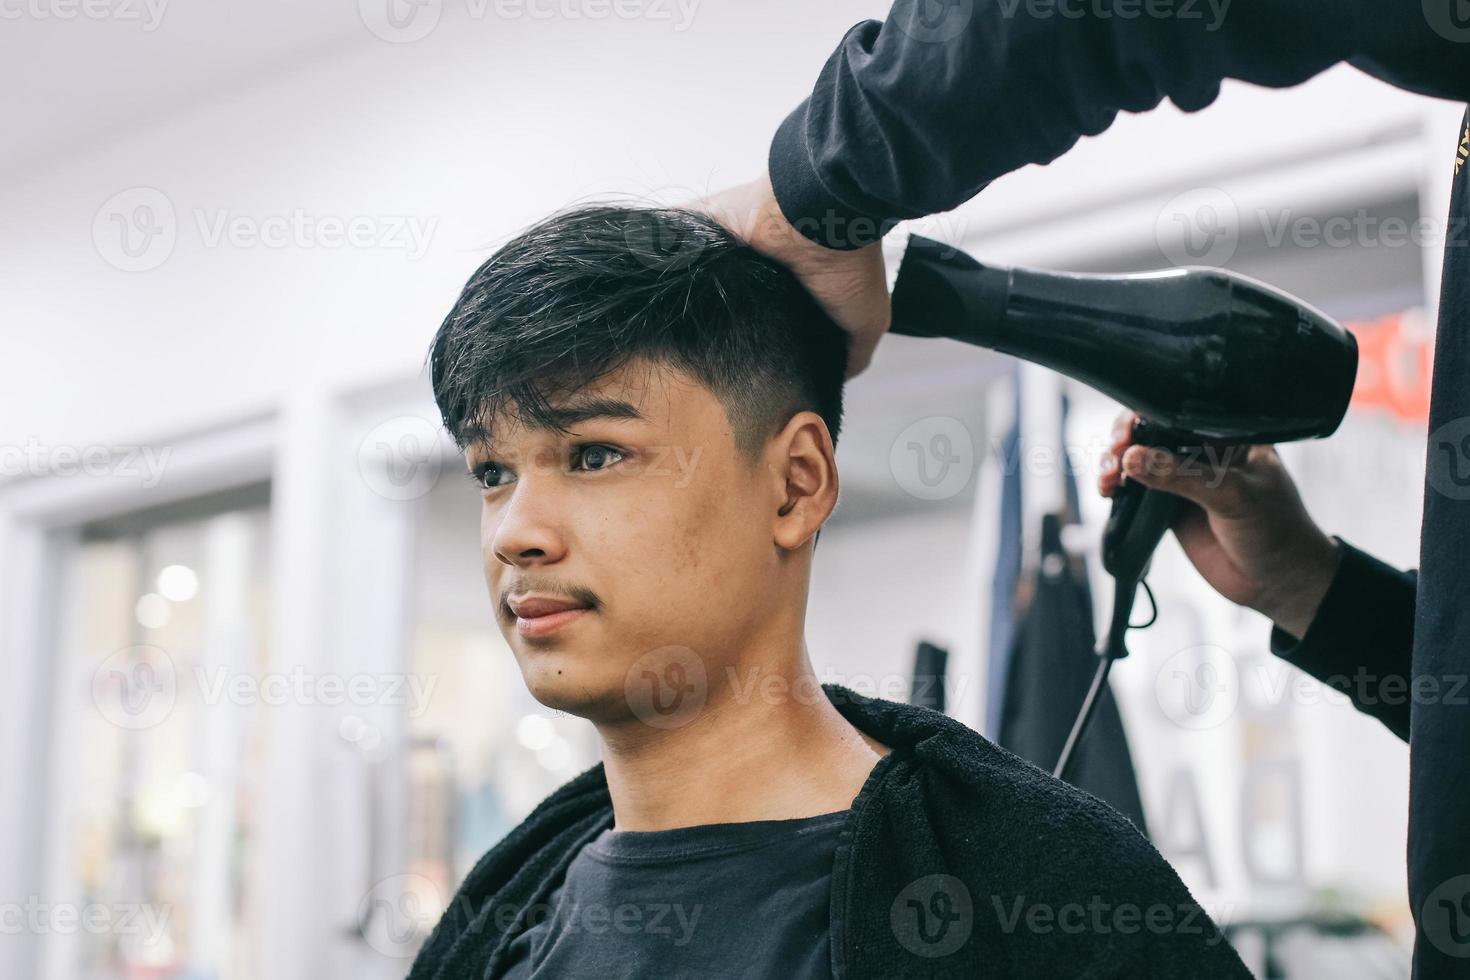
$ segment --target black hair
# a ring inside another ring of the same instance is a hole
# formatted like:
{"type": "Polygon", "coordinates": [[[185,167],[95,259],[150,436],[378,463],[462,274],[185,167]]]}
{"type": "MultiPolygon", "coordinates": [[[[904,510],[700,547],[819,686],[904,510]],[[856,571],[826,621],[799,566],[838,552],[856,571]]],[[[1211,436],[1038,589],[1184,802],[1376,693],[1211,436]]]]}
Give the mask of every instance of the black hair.
{"type": "Polygon", "coordinates": [[[752,463],[770,437],[798,411],[812,410],[825,421],[835,445],[840,429],[849,340],[787,268],[767,258],[706,215],[685,209],[600,204],[580,206],[551,215],[506,243],[475,271],[438,330],[428,356],[434,396],[444,424],[461,450],[489,429],[491,418],[514,402],[516,420],[565,433],[547,401],[579,390],[637,357],[682,369],[707,388],[723,405],[740,449],[752,463]]]}

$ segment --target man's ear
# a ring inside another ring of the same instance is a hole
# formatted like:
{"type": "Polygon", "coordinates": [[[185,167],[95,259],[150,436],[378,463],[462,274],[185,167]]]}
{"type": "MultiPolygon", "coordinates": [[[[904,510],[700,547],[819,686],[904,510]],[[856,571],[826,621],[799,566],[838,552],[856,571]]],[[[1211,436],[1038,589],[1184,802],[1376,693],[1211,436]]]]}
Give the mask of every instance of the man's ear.
{"type": "Polygon", "coordinates": [[[776,506],[773,534],[778,545],[789,550],[799,548],[810,538],[818,534],[835,506],[840,489],[833,445],[826,423],[814,412],[804,411],[796,414],[776,436],[771,447],[774,499],[776,506]]]}

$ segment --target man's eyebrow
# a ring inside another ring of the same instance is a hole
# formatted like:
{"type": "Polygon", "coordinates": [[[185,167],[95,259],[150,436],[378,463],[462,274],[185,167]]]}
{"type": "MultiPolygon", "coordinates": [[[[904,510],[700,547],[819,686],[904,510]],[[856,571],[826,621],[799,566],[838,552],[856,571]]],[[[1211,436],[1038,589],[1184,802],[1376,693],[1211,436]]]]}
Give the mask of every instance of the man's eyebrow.
{"type": "MultiPolygon", "coordinates": [[[[646,415],[631,403],[621,399],[601,396],[577,400],[550,407],[550,415],[555,422],[568,429],[585,422],[596,420],[616,420],[649,421],[646,415]]],[[[465,426],[465,435],[468,442],[476,442],[493,449],[494,441],[489,427],[473,421],[465,426]]],[[[552,427],[529,419],[527,425],[539,431],[550,431],[552,427]]]]}

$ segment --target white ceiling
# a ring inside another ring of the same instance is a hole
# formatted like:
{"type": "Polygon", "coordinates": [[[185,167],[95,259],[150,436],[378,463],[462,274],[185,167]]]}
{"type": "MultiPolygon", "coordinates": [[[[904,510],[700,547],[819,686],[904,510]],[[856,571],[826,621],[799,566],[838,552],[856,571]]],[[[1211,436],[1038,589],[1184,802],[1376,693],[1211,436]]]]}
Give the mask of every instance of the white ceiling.
{"type": "Polygon", "coordinates": [[[209,100],[260,75],[335,52],[378,43],[359,16],[357,0],[252,0],[248,3],[199,0],[9,0],[0,7],[0,73],[7,97],[0,101],[0,176],[13,176],[118,136],[146,121],[196,101],[209,100]]]}

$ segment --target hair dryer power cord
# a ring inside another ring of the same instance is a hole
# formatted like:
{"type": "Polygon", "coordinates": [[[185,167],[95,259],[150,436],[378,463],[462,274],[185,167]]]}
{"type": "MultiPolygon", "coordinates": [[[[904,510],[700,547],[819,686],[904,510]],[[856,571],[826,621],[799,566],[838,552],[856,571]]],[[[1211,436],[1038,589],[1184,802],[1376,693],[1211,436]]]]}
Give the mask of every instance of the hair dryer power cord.
{"type": "Polygon", "coordinates": [[[1146,580],[1140,580],[1138,584],[1148,596],[1153,613],[1148,622],[1136,625],[1128,623],[1135,589],[1117,588],[1112,621],[1109,631],[1110,642],[1099,654],[1100,661],[1080,710],[1062,750],[1053,772],[1054,777],[1064,779],[1076,749],[1094,713],[1112,664],[1128,652],[1122,646],[1122,637],[1125,630],[1146,628],[1157,620],[1158,610],[1156,600],[1146,580]]]}

